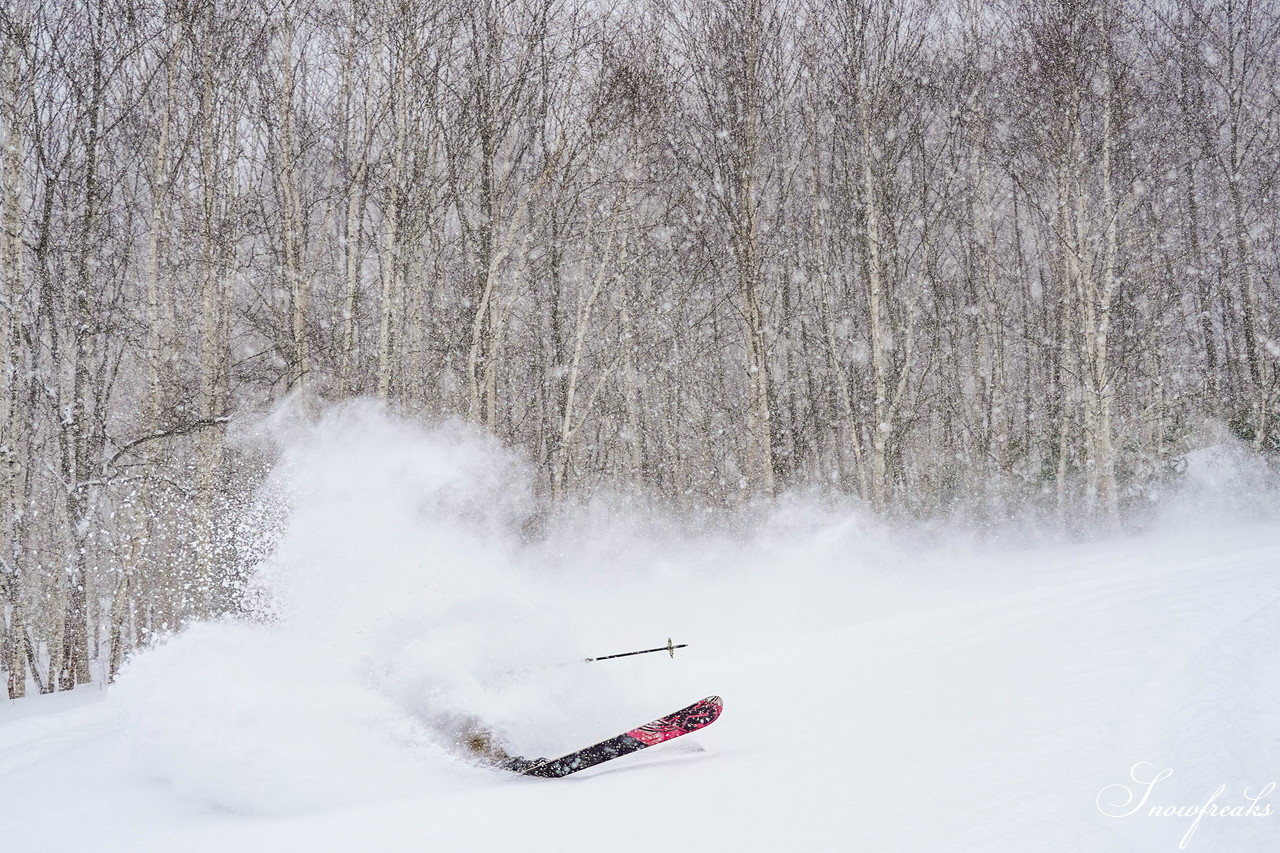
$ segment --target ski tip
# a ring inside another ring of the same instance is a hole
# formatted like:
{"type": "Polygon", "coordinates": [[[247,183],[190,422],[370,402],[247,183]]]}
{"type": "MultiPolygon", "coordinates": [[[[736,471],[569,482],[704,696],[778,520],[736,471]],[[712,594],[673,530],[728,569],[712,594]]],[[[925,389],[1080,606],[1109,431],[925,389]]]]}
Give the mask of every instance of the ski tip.
{"type": "Polygon", "coordinates": [[[652,746],[701,729],[716,721],[723,710],[723,700],[718,696],[713,695],[700,700],[685,708],[650,723],[627,732],[626,736],[647,746],[652,746]]]}
{"type": "Polygon", "coordinates": [[[711,695],[696,703],[688,709],[691,719],[697,722],[697,729],[707,725],[717,720],[723,711],[723,699],[716,695],[711,695]]]}

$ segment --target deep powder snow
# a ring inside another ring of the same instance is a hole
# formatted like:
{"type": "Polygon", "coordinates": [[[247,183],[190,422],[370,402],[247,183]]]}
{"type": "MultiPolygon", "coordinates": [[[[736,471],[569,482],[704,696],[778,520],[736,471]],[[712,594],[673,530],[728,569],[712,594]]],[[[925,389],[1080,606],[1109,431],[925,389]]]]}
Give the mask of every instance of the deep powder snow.
{"type": "Polygon", "coordinates": [[[528,470],[506,451],[457,429],[424,430],[351,406],[292,439],[260,508],[262,523],[280,519],[275,549],[256,574],[265,619],[198,625],[133,659],[115,687],[0,703],[0,802],[5,806],[5,850],[395,850],[1058,851],[1272,851],[1280,830],[1280,798],[1266,787],[1280,778],[1280,523],[1203,513],[1215,494],[1239,494],[1240,474],[1210,455],[1195,458],[1190,498],[1152,533],[1087,544],[982,544],[958,534],[894,532],[841,501],[793,498],[745,511],[736,523],[697,524],[616,498],[535,518],[528,470]],[[457,732],[483,723],[523,755],[559,755],[714,693],[725,697],[724,716],[707,730],[559,781],[522,778],[477,765],[458,755],[457,732]],[[584,665],[579,658],[663,644],[668,636],[691,645],[672,660],[660,654],[584,665]]]}

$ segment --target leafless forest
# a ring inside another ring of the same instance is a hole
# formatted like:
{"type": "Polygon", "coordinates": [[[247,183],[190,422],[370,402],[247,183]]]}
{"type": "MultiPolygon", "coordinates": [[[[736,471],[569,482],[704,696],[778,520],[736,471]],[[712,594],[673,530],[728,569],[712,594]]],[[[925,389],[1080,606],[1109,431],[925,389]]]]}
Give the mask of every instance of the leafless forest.
{"type": "Polygon", "coordinates": [[[808,486],[859,495],[876,512],[997,518],[1023,513],[1063,524],[1117,524],[1175,479],[1209,422],[1268,454],[1280,451],[1280,5],[1268,0],[145,0],[6,0],[0,46],[0,319],[4,352],[0,661],[11,697],[111,677],[129,649],[188,620],[233,607],[242,547],[228,530],[265,465],[227,435],[290,396],[317,408],[347,397],[375,397],[409,419],[474,422],[529,458],[548,505],[608,488],[652,495],[677,505],[728,505],[808,486]]]}

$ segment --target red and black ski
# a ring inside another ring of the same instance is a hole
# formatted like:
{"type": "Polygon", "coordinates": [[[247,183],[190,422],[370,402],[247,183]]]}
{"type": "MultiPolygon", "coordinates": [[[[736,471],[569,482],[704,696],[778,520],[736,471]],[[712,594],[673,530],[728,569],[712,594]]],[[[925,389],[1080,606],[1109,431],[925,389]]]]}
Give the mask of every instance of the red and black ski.
{"type": "Polygon", "coordinates": [[[676,712],[599,743],[554,759],[536,759],[512,758],[502,764],[505,768],[525,775],[554,778],[561,777],[681,736],[708,726],[718,718],[723,708],[723,702],[719,696],[710,696],[676,712]]]}

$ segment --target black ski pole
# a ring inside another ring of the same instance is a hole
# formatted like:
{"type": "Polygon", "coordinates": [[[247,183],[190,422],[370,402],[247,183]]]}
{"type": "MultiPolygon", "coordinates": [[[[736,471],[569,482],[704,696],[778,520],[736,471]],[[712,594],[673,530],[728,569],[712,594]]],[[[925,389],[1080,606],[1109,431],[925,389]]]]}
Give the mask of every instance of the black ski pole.
{"type": "Polygon", "coordinates": [[[595,657],[589,657],[584,659],[585,662],[591,662],[657,652],[667,651],[673,659],[675,649],[684,648],[689,644],[673,644],[671,638],[668,638],[668,643],[664,646],[645,650],[641,650],[595,657]]]}

